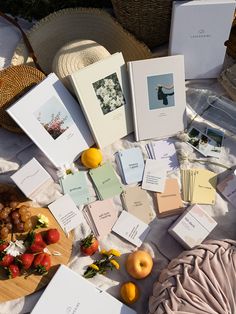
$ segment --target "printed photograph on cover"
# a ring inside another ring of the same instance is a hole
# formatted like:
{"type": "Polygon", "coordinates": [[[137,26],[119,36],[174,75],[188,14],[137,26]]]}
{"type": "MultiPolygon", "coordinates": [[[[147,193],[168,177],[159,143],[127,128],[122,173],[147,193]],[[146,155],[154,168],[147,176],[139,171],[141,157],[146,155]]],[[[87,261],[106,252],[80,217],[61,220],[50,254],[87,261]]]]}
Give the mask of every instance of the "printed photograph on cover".
{"type": "Polygon", "coordinates": [[[173,77],[173,73],[169,73],[167,74],[148,76],[147,79],[148,92],[149,104],[149,109],[152,110],[169,107],[171,107],[175,106],[175,100],[174,95],[175,93],[174,88],[173,77]]]}
{"type": "Polygon", "coordinates": [[[212,147],[211,152],[210,152],[213,156],[214,157],[218,157],[218,155],[220,155],[223,144],[224,134],[224,132],[220,130],[212,128],[207,128],[206,131],[207,136],[211,138],[211,139],[215,141],[216,145],[212,147]]]}
{"type": "Polygon", "coordinates": [[[115,110],[120,107],[126,104],[126,103],[120,84],[116,73],[114,73],[93,83],[92,84],[98,100],[101,108],[104,115],[115,110]]]}
{"type": "Polygon", "coordinates": [[[208,153],[212,150],[213,146],[216,146],[216,142],[205,134],[199,130],[193,127],[188,131],[188,138],[187,143],[197,150],[202,154],[205,156],[208,156],[208,153]]]}
{"type": "Polygon", "coordinates": [[[48,101],[43,104],[38,110],[33,113],[36,118],[44,128],[51,136],[54,140],[55,140],[67,130],[74,122],[71,116],[67,110],[60,101],[55,97],[51,97],[48,101]]]}

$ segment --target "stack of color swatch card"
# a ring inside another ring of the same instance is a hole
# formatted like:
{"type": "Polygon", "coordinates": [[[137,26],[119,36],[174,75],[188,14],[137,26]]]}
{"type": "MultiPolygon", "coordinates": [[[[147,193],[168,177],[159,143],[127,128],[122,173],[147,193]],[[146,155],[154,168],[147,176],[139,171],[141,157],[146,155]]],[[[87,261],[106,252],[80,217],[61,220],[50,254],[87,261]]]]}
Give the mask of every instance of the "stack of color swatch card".
{"type": "Polygon", "coordinates": [[[138,247],[141,245],[146,237],[150,230],[150,226],[131,214],[124,210],[123,210],[120,215],[116,222],[112,228],[113,233],[114,232],[129,242],[138,247]]]}
{"type": "Polygon", "coordinates": [[[69,194],[77,206],[84,204],[88,204],[90,201],[90,195],[85,172],[77,172],[75,173],[66,175],[65,177],[60,178],[60,182],[63,192],[63,194],[69,194]]]}
{"type": "Polygon", "coordinates": [[[140,182],[142,180],[144,168],[144,161],[141,149],[138,147],[132,147],[134,148],[125,149],[127,150],[118,151],[116,155],[116,160],[119,171],[121,175],[122,181],[126,184],[131,184],[140,182]]]}
{"type": "Polygon", "coordinates": [[[139,187],[140,186],[136,186],[134,187],[128,187],[121,195],[121,199],[124,207],[127,211],[128,212],[136,217],[145,223],[148,224],[154,219],[154,213],[149,203],[148,196],[147,192],[139,187]]]}
{"type": "Polygon", "coordinates": [[[118,217],[118,210],[115,205],[112,199],[108,199],[106,200],[93,202],[88,205],[84,207],[83,212],[85,218],[88,224],[95,235],[95,236],[100,237],[104,237],[111,232],[111,230],[116,221],[118,217]]]}
{"type": "Polygon", "coordinates": [[[145,145],[148,156],[148,158],[152,159],[156,159],[164,165],[165,165],[167,171],[172,171],[178,169],[179,169],[179,163],[177,158],[176,151],[173,141],[170,139],[165,140],[153,141],[152,141],[148,144],[145,145]]]}
{"type": "Polygon", "coordinates": [[[82,212],[78,209],[76,205],[72,199],[69,195],[63,195],[63,196],[59,198],[48,206],[48,207],[55,218],[59,224],[66,234],[68,233],[75,228],[80,224],[83,222],[83,217],[82,212]]]}
{"type": "Polygon", "coordinates": [[[167,173],[166,169],[164,165],[158,161],[153,159],[147,159],[145,163],[144,176],[143,174],[142,189],[143,189],[156,192],[163,192],[164,190],[167,173]]]}
{"type": "Polygon", "coordinates": [[[97,168],[90,170],[89,173],[94,185],[94,188],[99,199],[102,200],[106,199],[111,198],[116,195],[121,194],[123,190],[121,183],[120,183],[117,175],[116,174],[114,169],[110,163],[106,163],[101,166],[97,168]]]}
{"type": "Polygon", "coordinates": [[[217,178],[217,175],[213,172],[209,171],[205,169],[189,169],[185,170],[181,170],[183,200],[192,204],[196,203],[203,204],[211,204],[211,205],[215,204],[217,178]]]}
{"type": "Polygon", "coordinates": [[[181,198],[179,185],[177,179],[173,178],[167,178],[165,184],[165,188],[163,192],[164,193],[155,193],[156,197],[157,205],[157,212],[159,217],[164,217],[181,213],[185,210],[184,209],[183,203],[181,198]]]}

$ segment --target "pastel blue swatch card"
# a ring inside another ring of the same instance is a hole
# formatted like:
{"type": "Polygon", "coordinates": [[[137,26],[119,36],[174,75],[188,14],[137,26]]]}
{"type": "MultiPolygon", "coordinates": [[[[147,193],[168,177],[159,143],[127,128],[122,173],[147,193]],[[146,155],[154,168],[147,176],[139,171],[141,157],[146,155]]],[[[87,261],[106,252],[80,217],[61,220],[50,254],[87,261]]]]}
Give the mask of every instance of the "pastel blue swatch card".
{"type": "Polygon", "coordinates": [[[63,191],[64,194],[69,194],[77,206],[80,205],[84,204],[88,204],[90,201],[90,195],[88,185],[86,180],[86,176],[84,172],[78,172],[80,171],[76,172],[77,173],[67,175],[65,178],[61,178],[60,181],[63,191]]]}
{"type": "Polygon", "coordinates": [[[143,174],[144,168],[144,161],[141,149],[138,147],[134,147],[132,148],[120,151],[117,152],[116,158],[117,164],[121,174],[122,179],[125,184],[129,184],[136,183],[142,181],[143,174]]]}

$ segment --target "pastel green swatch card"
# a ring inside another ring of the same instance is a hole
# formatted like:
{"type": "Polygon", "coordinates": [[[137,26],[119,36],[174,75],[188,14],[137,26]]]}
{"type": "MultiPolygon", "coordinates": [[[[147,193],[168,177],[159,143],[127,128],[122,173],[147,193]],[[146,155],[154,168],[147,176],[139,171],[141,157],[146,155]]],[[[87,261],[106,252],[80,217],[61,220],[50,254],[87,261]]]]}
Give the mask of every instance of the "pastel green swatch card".
{"type": "Polygon", "coordinates": [[[116,195],[120,194],[123,190],[121,183],[119,181],[114,169],[110,163],[106,163],[101,166],[97,168],[90,170],[89,173],[92,179],[97,195],[100,200],[105,200],[103,199],[111,198],[116,195]]]}
{"type": "Polygon", "coordinates": [[[77,206],[80,205],[84,204],[88,204],[90,201],[90,196],[88,187],[85,174],[84,172],[75,172],[77,173],[67,175],[65,178],[61,178],[60,181],[63,191],[64,194],[69,194],[77,206]]]}

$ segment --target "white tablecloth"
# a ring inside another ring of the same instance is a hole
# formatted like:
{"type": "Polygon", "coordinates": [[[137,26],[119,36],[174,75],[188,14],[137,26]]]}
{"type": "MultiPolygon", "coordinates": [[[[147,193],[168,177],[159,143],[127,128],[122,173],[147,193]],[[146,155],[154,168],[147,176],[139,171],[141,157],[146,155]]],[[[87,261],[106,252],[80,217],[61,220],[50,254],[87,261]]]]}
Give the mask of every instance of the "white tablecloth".
{"type": "MultiPolygon", "coordinates": [[[[160,219],[155,218],[150,224],[151,230],[142,246],[146,250],[148,250],[153,257],[154,265],[151,275],[145,279],[140,281],[136,281],[141,290],[141,297],[139,301],[131,306],[140,314],[146,313],[148,309],[148,298],[152,291],[152,287],[154,282],[157,278],[160,271],[166,266],[170,259],[178,255],[184,249],[168,234],[167,229],[177,217],[173,216],[168,218],[160,219]]],[[[0,182],[11,182],[10,176],[13,172],[32,158],[36,157],[39,161],[49,172],[56,180],[55,169],[43,153],[37,148],[27,136],[23,135],[14,134],[0,128],[0,182]]],[[[107,249],[114,248],[122,251],[121,262],[121,269],[106,274],[106,276],[99,275],[91,280],[94,284],[110,293],[115,297],[120,298],[119,293],[120,286],[123,282],[133,280],[127,273],[124,266],[128,253],[135,249],[132,245],[122,240],[113,234],[109,234],[107,238],[101,243],[101,247],[107,249]]],[[[229,204],[225,202],[218,193],[215,206],[203,206],[206,211],[218,222],[218,225],[211,234],[210,238],[218,239],[223,238],[236,238],[235,230],[236,210],[229,204]]],[[[14,49],[19,39],[19,34],[16,29],[0,19],[0,68],[6,67],[9,63],[14,49]]],[[[88,234],[90,230],[86,223],[82,223],[75,231],[75,236],[73,252],[69,265],[73,270],[80,274],[83,274],[85,267],[91,263],[91,258],[80,255],[79,244],[79,240],[88,234]]],[[[6,314],[25,313],[31,310],[41,294],[41,292],[37,292],[29,296],[0,304],[0,314],[6,314]]],[[[135,146],[140,146],[146,159],[147,155],[144,146],[149,141],[134,143],[133,133],[125,138],[116,142],[103,150],[104,161],[110,160],[117,171],[114,155],[119,149],[123,149],[135,146]]],[[[193,101],[194,99],[189,91],[198,91],[198,88],[204,88],[218,95],[226,94],[216,80],[205,80],[195,82],[187,83],[187,99],[193,101]]],[[[229,166],[236,165],[236,151],[235,138],[232,134],[227,133],[224,144],[222,156],[219,162],[229,166]]],[[[189,167],[205,167],[217,173],[221,173],[221,178],[226,175],[225,169],[212,164],[208,164],[190,163],[189,167]]],[[[191,148],[187,144],[176,139],[176,147],[179,152],[187,151],[197,158],[201,157],[197,152],[193,152],[191,148]]],[[[204,124],[201,119],[197,119],[194,123],[199,129],[204,129],[204,124]]],[[[152,193],[149,193],[149,201],[155,213],[155,204],[152,197],[152,193]]],[[[114,198],[117,207],[121,210],[121,204],[119,196],[114,198]]],[[[59,190],[59,185],[52,186],[51,194],[54,194],[56,190],[59,190]]],[[[170,174],[174,177],[180,178],[178,170],[170,174]]],[[[91,192],[95,201],[95,193],[90,183],[91,192]]],[[[199,107],[203,100],[199,99],[199,107]]],[[[28,26],[26,22],[24,26],[28,26]]]]}

